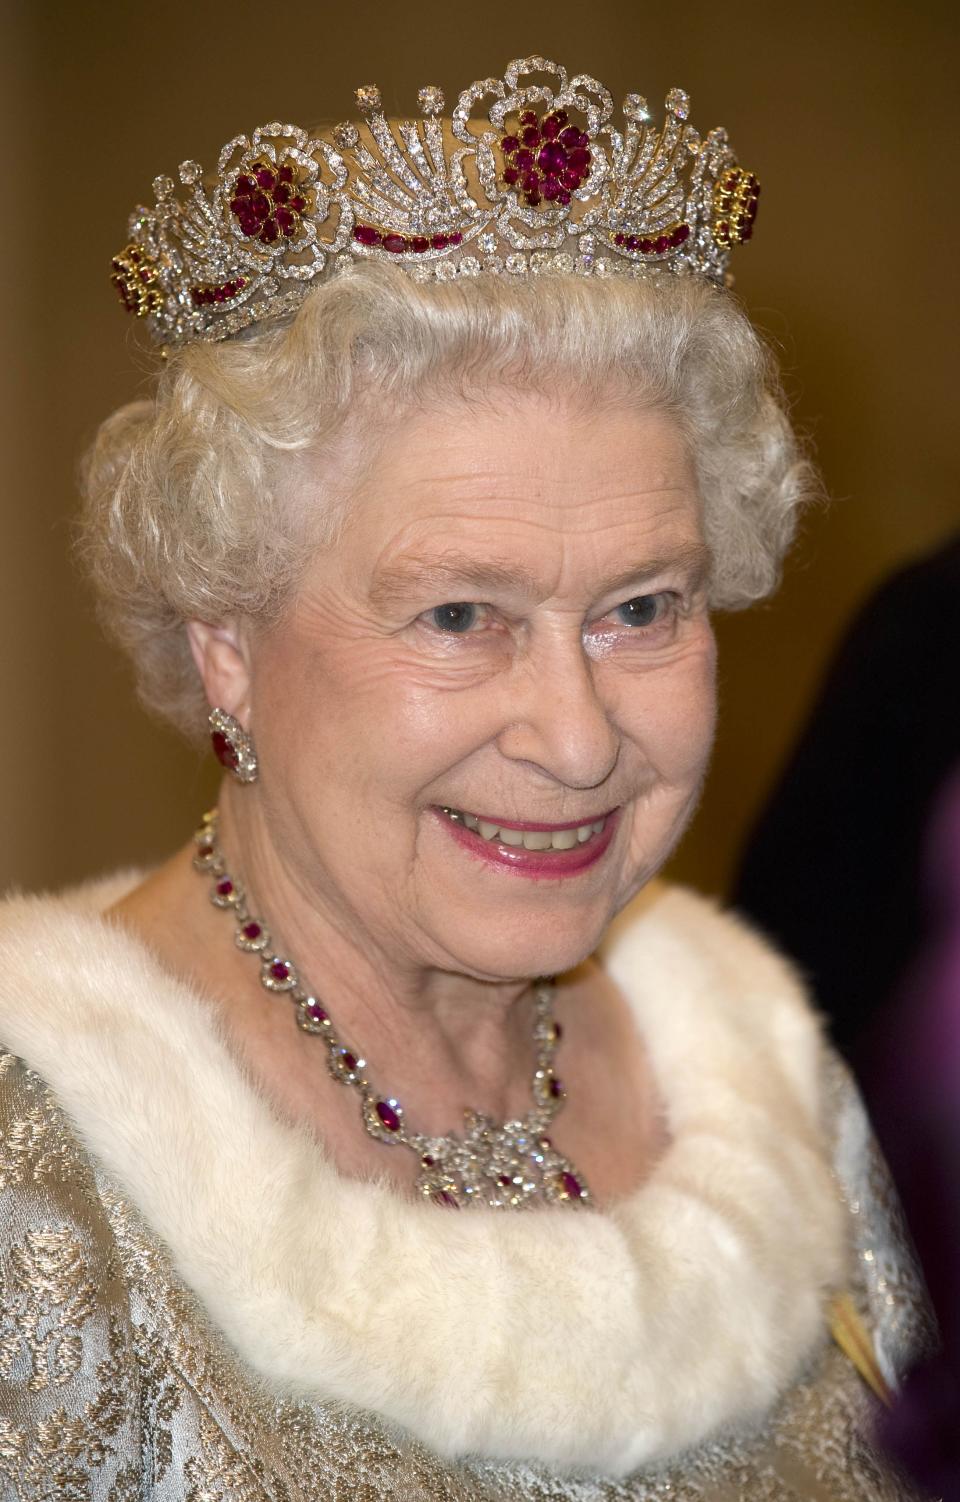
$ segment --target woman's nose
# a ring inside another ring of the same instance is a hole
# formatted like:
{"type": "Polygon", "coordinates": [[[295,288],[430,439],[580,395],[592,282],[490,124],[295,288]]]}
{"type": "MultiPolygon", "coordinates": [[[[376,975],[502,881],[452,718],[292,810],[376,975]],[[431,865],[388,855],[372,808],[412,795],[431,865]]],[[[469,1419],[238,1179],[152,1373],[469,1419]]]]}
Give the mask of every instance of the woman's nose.
{"type": "Polygon", "coordinates": [[[527,652],[511,674],[504,700],[504,727],[496,740],[501,753],[510,759],[528,761],[565,786],[586,789],[601,786],[614,770],[619,754],[620,736],[598,692],[594,669],[578,640],[551,641],[527,652]]]}

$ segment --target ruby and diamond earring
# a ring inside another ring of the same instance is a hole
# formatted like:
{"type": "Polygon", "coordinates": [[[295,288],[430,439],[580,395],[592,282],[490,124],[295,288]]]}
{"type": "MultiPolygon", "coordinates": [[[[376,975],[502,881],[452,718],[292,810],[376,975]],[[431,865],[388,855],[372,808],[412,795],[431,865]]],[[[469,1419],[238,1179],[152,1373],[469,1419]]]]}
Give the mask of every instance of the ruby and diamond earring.
{"type": "Polygon", "coordinates": [[[241,783],[252,783],[257,779],[258,771],[257,757],[251,737],[234,717],[216,706],[209,715],[212,748],[215,756],[241,783]]]}

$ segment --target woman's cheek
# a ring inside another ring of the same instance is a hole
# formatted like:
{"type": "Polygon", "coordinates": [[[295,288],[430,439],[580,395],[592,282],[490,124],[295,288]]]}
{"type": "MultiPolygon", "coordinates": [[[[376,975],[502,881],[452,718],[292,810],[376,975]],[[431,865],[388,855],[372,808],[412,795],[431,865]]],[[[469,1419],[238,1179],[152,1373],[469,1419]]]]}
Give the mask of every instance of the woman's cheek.
{"type": "Polygon", "coordinates": [[[604,664],[603,675],[607,680],[611,706],[624,734],[631,739],[651,768],[672,781],[700,775],[713,742],[716,717],[716,650],[712,632],[707,625],[684,643],[662,654],[652,653],[641,660],[636,656],[629,660],[625,651],[604,664]]]}

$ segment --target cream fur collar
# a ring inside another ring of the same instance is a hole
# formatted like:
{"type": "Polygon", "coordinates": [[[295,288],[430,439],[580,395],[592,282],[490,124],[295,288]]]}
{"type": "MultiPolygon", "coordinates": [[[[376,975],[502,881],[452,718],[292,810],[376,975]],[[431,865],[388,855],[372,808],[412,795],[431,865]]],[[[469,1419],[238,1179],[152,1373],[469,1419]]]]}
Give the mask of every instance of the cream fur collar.
{"type": "Polygon", "coordinates": [[[175,1265],[238,1352],[276,1391],[373,1409],[448,1457],[470,1453],[620,1474],[693,1445],[724,1424],[755,1421],[794,1378],[823,1335],[825,1297],[844,1277],[844,1224],[819,1120],[820,1030],[791,972],[749,930],[691,894],[673,888],[646,910],[621,914],[602,949],[604,964],[632,1003],[666,1102],[674,1142],[645,1185],[608,1213],[451,1214],[339,1176],[308,1137],[279,1122],[230,1056],[207,1003],[95,911],[119,893],[102,884],[82,899],[16,898],[0,908],[0,1040],[48,1081],[88,1146],[171,1249],[175,1265]]]}

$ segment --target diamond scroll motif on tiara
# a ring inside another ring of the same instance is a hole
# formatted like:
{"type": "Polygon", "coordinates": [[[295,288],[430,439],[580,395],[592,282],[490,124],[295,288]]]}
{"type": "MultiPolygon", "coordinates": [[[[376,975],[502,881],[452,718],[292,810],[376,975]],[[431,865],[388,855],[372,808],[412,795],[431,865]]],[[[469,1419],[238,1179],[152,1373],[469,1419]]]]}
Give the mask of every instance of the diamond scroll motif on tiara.
{"type": "Polygon", "coordinates": [[[663,125],[655,126],[643,95],[627,94],[618,121],[610,91],[586,73],[570,77],[562,65],[535,55],[510,62],[502,79],[484,78],[461,92],[448,120],[443,119],[444,94],[436,84],[419,89],[420,120],[389,120],[375,84],[356,90],[361,119],[312,134],[292,124],[273,122],[228,142],[209,178],[191,160],[180,167],[182,194],[167,175],[154,179],[155,207],[137,207],[129,222],[129,243],[113,262],[113,281],[126,309],[145,319],[155,340],[168,346],[224,338],[256,322],[295,310],[312,286],[368,260],[391,262],[419,281],[443,281],[488,274],[523,277],[551,273],[603,276],[701,275],[725,284],[731,247],[751,237],[759,189],[755,176],[742,170],[722,128],[701,136],[688,122],[691,101],[682,89],[669,90],[663,125]]]}

